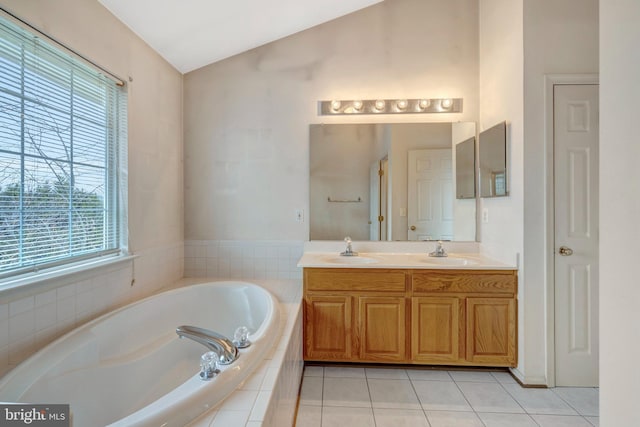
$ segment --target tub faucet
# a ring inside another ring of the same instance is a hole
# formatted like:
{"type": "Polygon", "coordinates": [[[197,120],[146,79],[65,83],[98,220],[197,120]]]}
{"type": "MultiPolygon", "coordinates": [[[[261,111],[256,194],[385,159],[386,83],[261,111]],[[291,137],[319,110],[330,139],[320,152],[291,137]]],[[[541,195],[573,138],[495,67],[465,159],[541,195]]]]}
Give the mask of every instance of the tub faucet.
{"type": "Polygon", "coordinates": [[[448,255],[445,250],[442,241],[438,241],[437,244],[436,250],[427,254],[431,257],[447,257],[448,255]]]}
{"type": "Polygon", "coordinates": [[[219,363],[223,365],[228,365],[235,361],[239,355],[237,347],[227,338],[220,334],[206,329],[193,326],[184,325],[178,327],[176,330],[177,335],[181,338],[188,338],[201,344],[217,354],[219,358],[219,363]]]}
{"type": "Polygon", "coordinates": [[[340,253],[341,256],[356,256],[359,254],[358,253],[353,251],[352,246],[352,242],[351,238],[348,236],[343,240],[345,241],[347,246],[346,247],[345,251],[340,253]]]}

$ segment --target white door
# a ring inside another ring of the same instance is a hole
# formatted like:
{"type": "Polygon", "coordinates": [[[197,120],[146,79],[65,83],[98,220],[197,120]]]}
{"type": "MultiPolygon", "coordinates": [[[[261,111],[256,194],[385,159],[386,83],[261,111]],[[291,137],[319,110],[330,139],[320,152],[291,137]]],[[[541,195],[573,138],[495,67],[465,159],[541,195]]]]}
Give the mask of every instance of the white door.
{"type": "Polygon", "coordinates": [[[408,240],[453,240],[453,188],[452,165],[452,149],[424,149],[422,150],[409,150],[408,155],[408,240]]]}
{"type": "Polygon", "coordinates": [[[598,386],[598,381],[598,221],[598,136],[599,130],[598,85],[555,85],[554,90],[554,145],[555,267],[555,320],[556,386],[598,386]]]}

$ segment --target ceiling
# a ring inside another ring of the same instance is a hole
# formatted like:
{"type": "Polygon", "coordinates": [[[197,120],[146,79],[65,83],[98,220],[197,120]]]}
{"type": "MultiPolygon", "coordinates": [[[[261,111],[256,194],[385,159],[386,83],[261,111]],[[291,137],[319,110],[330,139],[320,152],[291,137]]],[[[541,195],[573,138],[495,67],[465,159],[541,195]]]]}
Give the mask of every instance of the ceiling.
{"type": "Polygon", "coordinates": [[[382,1],[378,0],[134,0],[99,0],[103,5],[177,69],[184,73],[287,36],[382,1]]]}

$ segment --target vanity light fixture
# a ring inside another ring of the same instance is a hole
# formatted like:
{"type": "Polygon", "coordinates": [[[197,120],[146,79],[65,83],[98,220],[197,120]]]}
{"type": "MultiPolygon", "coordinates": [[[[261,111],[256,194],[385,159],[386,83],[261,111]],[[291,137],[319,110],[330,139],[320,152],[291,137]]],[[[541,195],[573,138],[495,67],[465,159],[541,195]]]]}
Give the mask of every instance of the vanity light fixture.
{"type": "Polygon", "coordinates": [[[318,101],[318,115],[345,115],[368,114],[411,114],[434,113],[461,113],[463,100],[460,98],[439,98],[433,99],[422,98],[418,99],[387,99],[365,100],[340,100],[318,101]]]}

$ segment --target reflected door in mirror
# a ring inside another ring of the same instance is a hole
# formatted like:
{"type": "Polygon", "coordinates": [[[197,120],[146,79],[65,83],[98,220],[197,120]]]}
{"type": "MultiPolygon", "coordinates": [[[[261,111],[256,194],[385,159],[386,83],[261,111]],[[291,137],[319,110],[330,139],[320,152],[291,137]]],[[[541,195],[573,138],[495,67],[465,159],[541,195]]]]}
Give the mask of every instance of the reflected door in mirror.
{"type": "Polygon", "coordinates": [[[425,149],[423,150],[410,150],[408,154],[408,221],[409,225],[408,240],[453,240],[453,202],[452,153],[451,149],[425,149]]]}

